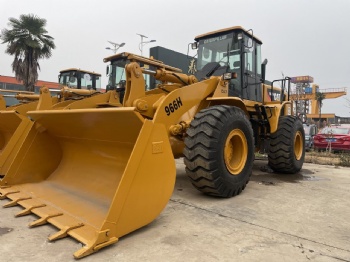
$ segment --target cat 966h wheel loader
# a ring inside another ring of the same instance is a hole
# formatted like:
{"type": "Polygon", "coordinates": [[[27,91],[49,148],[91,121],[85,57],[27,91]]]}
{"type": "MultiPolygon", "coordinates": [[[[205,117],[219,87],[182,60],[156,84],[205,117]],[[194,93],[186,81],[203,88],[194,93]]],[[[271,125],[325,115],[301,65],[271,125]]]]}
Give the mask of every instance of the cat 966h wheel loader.
{"type": "Polygon", "coordinates": [[[261,41],[241,27],[233,27],[198,36],[194,45],[198,50],[196,77],[180,73],[177,69],[165,65],[159,61],[127,53],[122,53],[106,58],[104,62],[110,62],[110,89],[116,89],[119,95],[123,94],[121,106],[113,107],[102,105],[98,108],[62,110],[43,110],[27,112],[31,119],[35,120],[35,126],[27,137],[7,173],[7,185],[0,188],[0,198],[10,200],[5,206],[21,205],[24,209],[18,215],[34,214],[39,217],[29,225],[36,226],[49,223],[60,229],[49,240],[71,236],[85,245],[73,255],[78,258],[88,255],[104,247],[117,242],[119,238],[153,221],[165,207],[173,191],[176,173],[174,157],[184,156],[188,176],[195,187],[206,194],[223,197],[230,197],[238,194],[244,189],[250,178],[255,151],[264,149],[268,151],[270,167],[277,172],[294,173],[301,169],[304,158],[304,143],[303,128],[299,120],[289,115],[291,108],[288,99],[288,79],[282,79],[280,88],[265,84],[265,63],[261,63],[260,54],[261,41]],[[149,91],[145,91],[145,74],[152,74],[159,82],[159,86],[149,91]]]}

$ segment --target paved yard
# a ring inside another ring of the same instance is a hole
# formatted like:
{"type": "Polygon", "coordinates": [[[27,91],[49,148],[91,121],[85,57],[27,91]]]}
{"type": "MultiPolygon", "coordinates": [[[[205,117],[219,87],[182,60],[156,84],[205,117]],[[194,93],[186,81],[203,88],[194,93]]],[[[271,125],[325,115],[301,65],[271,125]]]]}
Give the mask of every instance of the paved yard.
{"type": "MultiPolygon", "coordinates": [[[[117,243],[81,260],[85,262],[92,261],[210,261],[327,261],[350,261],[350,168],[304,164],[303,170],[297,175],[280,175],[268,172],[266,160],[256,160],[251,181],[241,195],[230,199],[221,199],[205,196],[193,188],[186,177],[182,160],[176,160],[178,169],[176,186],[173,194],[166,208],[156,220],[149,225],[123,238],[117,243]]],[[[31,229],[26,225],[35,219],[35,215],[13,218],[21,207],[0,208],[0,261],[74,261],[72,254],[82,245],[69,237],[52,243],[47,241],[47,237],[57,230],[52,226],[46,225],[31,229]]],[[[5,204],[8,200],[2,200],[0,204],[5,204]]]]}

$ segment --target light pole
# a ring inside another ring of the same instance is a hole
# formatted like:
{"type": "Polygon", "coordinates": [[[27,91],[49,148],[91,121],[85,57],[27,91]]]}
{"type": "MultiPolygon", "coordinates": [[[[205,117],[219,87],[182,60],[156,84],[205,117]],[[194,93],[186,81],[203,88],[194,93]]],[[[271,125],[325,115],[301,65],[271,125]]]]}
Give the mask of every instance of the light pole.
{"type": "Polygon", "coordinates": [[[156,40],[144,41],[143,40],[144,38],[148,38],[147,36],[140,34],[136,34],[139,35],[141,37],[141,41],[139,45],[139,49],[141,52],[141,56],[143,56],[143,46],[148,43],[155,42],[156,42],[156,40]]]}
{"type": "Polygon", "coordinates": [[[107,50],[111,50],[115,53],[117,53],[117,51],[119,48],[124,46],[126,44],[124,43],[118,44],[111,41],[107,41],[112,45],[113,45],[113,48],[107,47],[106,48],[107,50]]]}

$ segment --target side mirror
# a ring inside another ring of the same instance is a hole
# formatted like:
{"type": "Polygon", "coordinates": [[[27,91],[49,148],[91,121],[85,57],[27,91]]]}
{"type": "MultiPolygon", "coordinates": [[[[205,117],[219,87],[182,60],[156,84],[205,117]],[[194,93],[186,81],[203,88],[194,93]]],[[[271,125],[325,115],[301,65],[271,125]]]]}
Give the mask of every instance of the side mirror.
{"type": "Polygon", "coordinates": [[[266,58],[261,65],[261,70],[262,76],[261,80],[264,85],[265,82],[266,70],[266,66],[268,62],[268,61],[266,58]]]}
{"type": "Polygon", "coordinates": [[[106,69],[106,76],[110,75],[109,74],[109,66],[107,66],[106,69]]]}
{"type": "Polygon", "coordinates": [[[191,46],[192,50],[198,49],[198,42],[193,42],[195,43],[191,43],[191,46]]]}

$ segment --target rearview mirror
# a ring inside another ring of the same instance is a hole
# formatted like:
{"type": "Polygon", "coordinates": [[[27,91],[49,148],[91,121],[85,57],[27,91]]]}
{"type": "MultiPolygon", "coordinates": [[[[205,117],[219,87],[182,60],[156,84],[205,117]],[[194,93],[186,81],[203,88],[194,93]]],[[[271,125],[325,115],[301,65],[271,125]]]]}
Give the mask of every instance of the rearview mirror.
{"type": "Polygon", "coordinates": [[[191,43],[191,47],[193,50],[198,49],[198,42],[193,42],[195,43],[191,43]]]}
{"type": "Polygon", "coordinates": [[[266,70],[266,66],[268,62],[267,58],[266,60],[265,58],[263,62],[261,65],[261,73],[262,75],[261,80],[264,85],[265,82],[266,70]]]}

